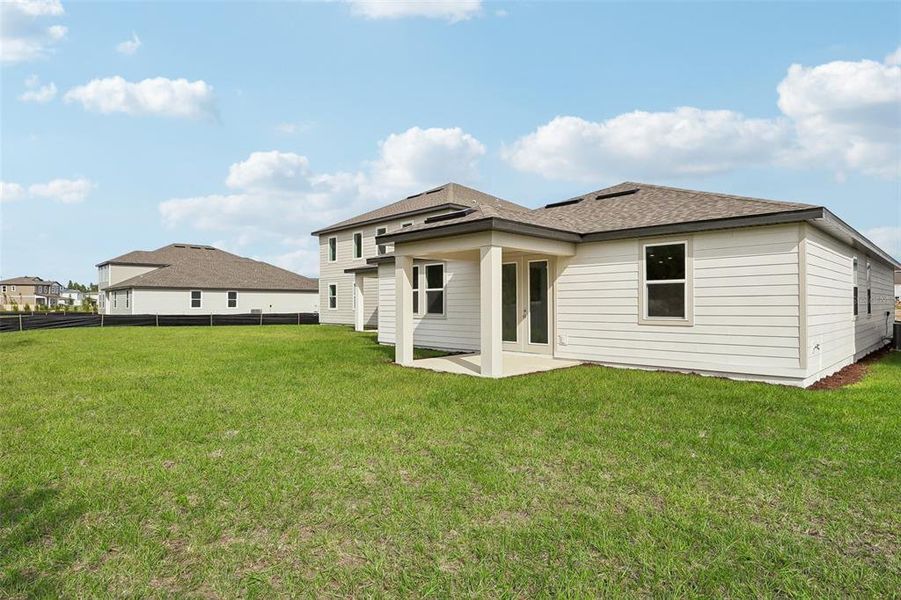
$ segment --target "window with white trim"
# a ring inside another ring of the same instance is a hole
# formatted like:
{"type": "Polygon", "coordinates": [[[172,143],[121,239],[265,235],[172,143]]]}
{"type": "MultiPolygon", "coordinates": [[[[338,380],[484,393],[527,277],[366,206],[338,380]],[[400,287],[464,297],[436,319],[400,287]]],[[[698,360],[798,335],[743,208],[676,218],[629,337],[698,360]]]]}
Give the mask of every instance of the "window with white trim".
{"type": "Polygon", "coordinates": [[[353,255],[355,259],[362,258],[363,254],[363,238],[361,232],[357,232],[353,234],[353,243],[354,255],[353,255]]]}
{"type": "Polygon", "coordinates": [[[328,305],[329,309],[337,309],[337,284],[328,284],[328,305]]]}
{"type": "Polygon", "coordinates": [[[643,245],[644,261],[644,319],[685,320],[687,316],[687,242],[648,244],[643,245]]]}
{"type": "Polygon", "coordinates": [[[328,262],[335,262],[337,259],[337,237],[328,237],[328,262]]]}
{"type": "Polygon", "coordinates": [[[227,291],[227,308],[237,308],[238,292],[236,291],[227,291]]]}
{"type": "Polygon", "coordinates": [[[131,294],[131,290],[126,290],[125,295],[125,308],[129,308],[130,306],[131,294]]]}
{"type": "Polygon", "coordinates": [[[859,313],[859,297],[858,274],[858,259],[856,256],[852,258],[852,279],[853,285],[852,289],[853,297],[852,301],[853,311],[853,316],[857,317],[859,313]]]}
{"type": "Polygon", "coordinates": [[[190,293],[190,308],[202,308],[202,292],[199,290],[192,290],[190,293]]]}
{"type": "Polygon", "coordinates": [[[413,226],[414,224],[414,222],[412,220],[411,222],[407,222],[402,224],[401,227],[404,228],[408,228],[413,226]]]}
{"type": "Polygon", "coordinates": [[[419,266],[412,266],[412,298],[413,314],[420,314],[420,306],[419,302],[420,292],[420,270],[419,266]]]}
{"type": "Polygon", "coordinates": [[[114,291],[112,295],[113,295],[113,308],[117,308],[117,304],[118,292],[116,291],[114,291]]]}
{"type": "Polygon", "coordinates": [[[425,265],[424,269],[425,273],[425,313],[428,315],[444,315],[445,311],[445,296],[444,265],[440,263],[425,265]]]}
{"type": "Polygon", "coordinates": [[[868,258],[866,261],[866,274],[867,296],[866,300],[867,302],[867,314],[870,315],[872,314],[872,304],[871,281],[871,264],[868,258]]]}
{"type": "MultiPolygon", "coordinates": [[[[379,244],[377,247],[377,252],[379,255],[383,255],[387,253],[387,244],[379,244]]],[[[387,233],[387,227],[381,227],[376,230],[376,237],[383,235],[387,233]]]]}

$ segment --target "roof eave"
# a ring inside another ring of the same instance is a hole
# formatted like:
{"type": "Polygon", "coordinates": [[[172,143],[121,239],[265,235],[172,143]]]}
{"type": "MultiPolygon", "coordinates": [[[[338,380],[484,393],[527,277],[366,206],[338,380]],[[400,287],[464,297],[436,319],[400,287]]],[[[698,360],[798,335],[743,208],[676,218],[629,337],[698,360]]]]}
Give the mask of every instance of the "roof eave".
{"type": "Polygon", "coordinates": [[[485,217],[485,218],[457,223],[452,223],[431,228],[412,231],[400,231],[376,237],[376,242],[380,244],[389,243],[399,243],[441,237],[486,231],[495,231],[520,234],[549,239],[572,242],[579,242],[581,237],[578,233],[560,230],[498,217],[485,217]]]}
{"type": "Polygon", "coordinates": [[[339,223],[311,232],[311,236],[317,236],[344,230],[351,229],[386,221],[417,215],[447,208],[463,209],[468,207],[468,206],[452,202],[447,202],[438,205],[407,211],[347,224],[343,224],[339,223]]]}
{"type": "Polygon", "coordinates": [[[880,248],[865,236],[827,209],[823,208],[823,215],[818,219],[813,220],[813,225],[822,225],[828,229],[837,229],[841,231],[851,239],[852,245],[856,244],[860,246],[865,250],[877,256],[890,265],[895,270],[901,269],[901,263],[896,259],[880,248]]]}
{"type": "Polygon", "coordinates": [[[802,209],[755,215],[749,215],[651,226],[586,233],[582,237],[583,242],[601,241],[639,237],[681,234],[729,228],[802,222],[807,220],[821,218],[825,210],[822,206],[802,209]]]}

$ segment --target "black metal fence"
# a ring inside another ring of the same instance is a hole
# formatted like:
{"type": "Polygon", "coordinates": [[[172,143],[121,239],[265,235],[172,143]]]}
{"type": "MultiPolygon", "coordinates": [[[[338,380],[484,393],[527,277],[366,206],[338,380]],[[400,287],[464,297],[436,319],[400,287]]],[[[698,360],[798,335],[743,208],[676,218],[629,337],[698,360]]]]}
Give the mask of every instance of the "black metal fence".
{"type": "Polygon", "coordinates": [[[0,314],[0,332],[77,327],[164,326],[212,326],[235,325],[303,325],[320,323],[318,313],[275,313],[241,314],[185,315],[108,315],[84,313],[36,313],[32,314],[0,314]]]}

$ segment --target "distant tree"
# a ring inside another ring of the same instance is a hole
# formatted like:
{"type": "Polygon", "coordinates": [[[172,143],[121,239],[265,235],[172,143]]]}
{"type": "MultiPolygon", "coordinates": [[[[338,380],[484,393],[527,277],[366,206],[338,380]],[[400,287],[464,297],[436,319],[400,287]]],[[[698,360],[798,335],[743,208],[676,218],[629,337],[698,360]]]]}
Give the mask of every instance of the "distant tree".
{"type": "Polygon", "coordinates": [[[31,308],[29,304],[27,303],[25,303],[23,309],[24,312],[31,312],[31,308]]]}

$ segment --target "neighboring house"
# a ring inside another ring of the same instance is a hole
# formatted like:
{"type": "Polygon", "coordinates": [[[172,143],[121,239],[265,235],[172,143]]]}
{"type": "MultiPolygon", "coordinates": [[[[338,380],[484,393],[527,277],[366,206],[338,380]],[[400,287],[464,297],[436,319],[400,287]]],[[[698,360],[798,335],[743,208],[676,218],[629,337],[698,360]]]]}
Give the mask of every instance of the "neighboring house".
{"type": "Polygon", "coordinates": [[[356,326],[372,311],[368,288],[377,288],[378,340],[395,346],[397,363],[412,364],[412,346],[480,352],[481,374],[497,378],[503,374],[503,352],[523,352],[624,367],[675,370],[804,386],[832,373],[887,343],[893,314],[892,272],[900,263],[823,207],[765,200],[628,182],[532,210],[451,183],[430,193],[442,200],[422,202],[421,194],[320,231],[322,303],[333,299],[332,286],[338,289],[330,322],[349,322],[353,313],[347,292],[365,276],[375,279],[357,299],[365,304],[356,314],[356,326]],[[447,190],[467,189],[467,199],[448,211],[447,190]],[[352,234],[361,231],[365,261],[348,257],[358,252],[352,234]],[[391,222],[395,225],[366,244],[373,230],[391,222]],[[375,243],[385,246],[385,254],[372,253],[375,243]],[[413,217],[419,215],[411,227],[396,226],[413,217]]]}
{"type": "Polygon", "coordinates": [[[81,306],[85,297],[85,293],[79,290],[70,288],[63,288],[60,293],[61,298],[61,302],[69,306],[81,306]]]}
{"type": "Polygon", "coordinates": [[[173,244],[151,251],[134,251],[98,264],[99,296],[98,311],[105,314],[216,314],[317,312],[319,308],[317,281],[266,263],[238,256],[206,245],[188,244],[173,244]]]}
{"type": "Polygon", "coordinates": [[[7,279],[0,281],[0,295],[3,307],[9,307],[15,304],[21,309],[27,304],[32,307],[39,306],[55,306],[59,304],[62,287],[60,283],[52,280],[45,280],[39,277],[26,276],[7,279]]]}

